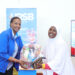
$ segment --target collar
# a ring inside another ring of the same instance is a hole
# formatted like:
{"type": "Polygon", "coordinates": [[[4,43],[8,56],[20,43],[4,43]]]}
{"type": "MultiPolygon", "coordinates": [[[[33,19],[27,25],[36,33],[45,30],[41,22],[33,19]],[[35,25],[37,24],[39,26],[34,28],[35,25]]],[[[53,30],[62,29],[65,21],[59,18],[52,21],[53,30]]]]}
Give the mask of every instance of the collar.
{"type": "Polygon", "coordinates": [[[18,36],[18,33],[14,34],[13,29],[12,31],[12,35],[15,40],[18,36]]]}

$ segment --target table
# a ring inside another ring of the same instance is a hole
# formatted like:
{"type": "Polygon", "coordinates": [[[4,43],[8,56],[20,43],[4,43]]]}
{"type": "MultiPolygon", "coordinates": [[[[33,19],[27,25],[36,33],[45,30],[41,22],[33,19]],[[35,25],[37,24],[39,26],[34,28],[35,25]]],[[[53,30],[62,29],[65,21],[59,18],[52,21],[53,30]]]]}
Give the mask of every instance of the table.
{"type": "Polygon", "coordinates": [[[35,71],[37,70],[19,70],[18,73],[18,75],[42,75],[44,74],[40,72],[38,73],[35,71]]]}
{"type": "Polygon", "coordinates": [[[36,70],[19,70],[18,73],[18,75],[36,75],[36,70]]]}

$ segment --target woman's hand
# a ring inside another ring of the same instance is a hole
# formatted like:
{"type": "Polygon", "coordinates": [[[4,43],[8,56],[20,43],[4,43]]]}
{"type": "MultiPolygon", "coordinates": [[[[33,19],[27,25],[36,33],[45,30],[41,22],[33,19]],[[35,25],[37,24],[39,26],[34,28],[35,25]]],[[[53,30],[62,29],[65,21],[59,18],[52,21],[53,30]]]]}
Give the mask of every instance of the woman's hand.
{"type": "Polygon", "coordinates": [[[22,68],[27,69],[31,67],[31,63],[30,62],[26,62],[21,60],[19,60],[19,63],[22,68]]]}
{"type": "Polygon", "coordinates": [[[16,59],[16,58],[11,57],[8,59],[10,62],[19,63],[22,68],[26,69],[30,68],[31,64],[32,63],[25,61],[27,62],[20,60],[16,59]]]}

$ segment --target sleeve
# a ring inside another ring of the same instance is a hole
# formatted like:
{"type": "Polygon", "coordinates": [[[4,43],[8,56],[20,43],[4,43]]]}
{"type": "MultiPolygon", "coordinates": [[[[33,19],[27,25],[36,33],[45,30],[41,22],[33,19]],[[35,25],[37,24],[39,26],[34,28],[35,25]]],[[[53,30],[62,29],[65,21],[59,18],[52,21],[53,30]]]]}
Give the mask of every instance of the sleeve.
{"type": "Polygon", "coordinates": [[[8,60],[10,56],[8,54],[8,37],[5,33],[1,33],[3,34],[0,34],[0,58],[4,58],[4,59],[8,60]]]}
{"type": "Polygon", "coordinates": [[[56,49],[57,51],[55,55],[54,59],[47,63],[51,68],[53,71],[59,74],[61,73],[65,66],[66,61],[68,58],[67,54],[68,52],[67,51],[68,49],[66,44],[65,43],[61,43],[63,44],[60,44],[58,48],[56,49]]]}

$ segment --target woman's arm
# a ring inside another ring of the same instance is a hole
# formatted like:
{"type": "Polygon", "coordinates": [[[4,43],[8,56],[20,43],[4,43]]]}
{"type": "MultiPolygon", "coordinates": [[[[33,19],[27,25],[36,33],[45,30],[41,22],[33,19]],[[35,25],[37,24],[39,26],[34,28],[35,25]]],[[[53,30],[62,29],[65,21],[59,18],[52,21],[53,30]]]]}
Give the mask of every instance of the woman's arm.
{"type": "Polygon", "coordinates": [[[10,62],[19,63],[22,68],[27,69],[27,67],[23,65],[28,65],[29,63],[18,59],[11,57],[8,59],[10,62]]]}

